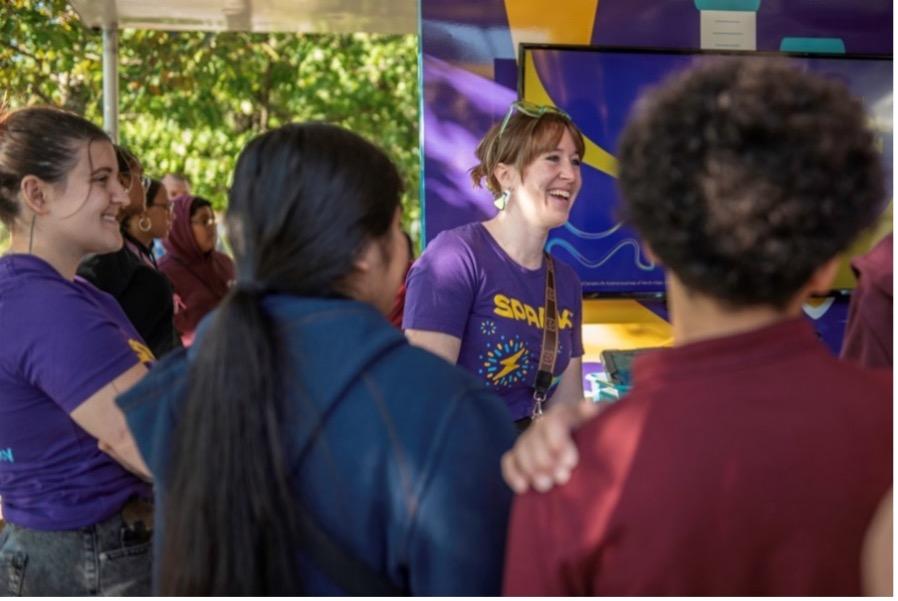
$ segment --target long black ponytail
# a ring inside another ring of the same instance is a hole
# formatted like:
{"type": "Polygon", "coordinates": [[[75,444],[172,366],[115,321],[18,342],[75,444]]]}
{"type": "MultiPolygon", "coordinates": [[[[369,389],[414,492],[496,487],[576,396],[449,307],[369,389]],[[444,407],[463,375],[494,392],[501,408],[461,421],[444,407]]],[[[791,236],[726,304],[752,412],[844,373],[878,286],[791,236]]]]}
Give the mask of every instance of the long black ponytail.
{"type": "Polygon", "coordinates": [[[166,519],[159,577],[160,592],[165,595],[257,595],[300,594],[302,586],[298,576],[294,489],[281,428],[289,416],[282,376],[289,368],[277,326],[261,301],[267,292],[280,292],[308,296],[328,296],[341,291],[360,249],[388,232],[403,189],[398,171],[382,150],[356,135],[335,126],[312,123],[288,125],[257,137],[240,153],[230,194],[227,221],[237,267],[237,284],[223,301],[203,335],[189,371],[187,399],[175,435],[169,467],[170,482],[163,492],[166,519]]]}

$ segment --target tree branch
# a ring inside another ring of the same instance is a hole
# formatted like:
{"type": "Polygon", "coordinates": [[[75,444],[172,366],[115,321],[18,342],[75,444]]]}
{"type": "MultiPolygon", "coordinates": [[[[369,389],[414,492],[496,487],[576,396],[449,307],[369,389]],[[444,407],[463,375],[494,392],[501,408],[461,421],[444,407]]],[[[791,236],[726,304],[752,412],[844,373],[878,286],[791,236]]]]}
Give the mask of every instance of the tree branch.
{"type": "Polygon", "coordinates": [[[42,59],[33,54],[23,50],[17,46],[5,40],[0,39],[0,45],[7,47],[15,52],[31,58],[40,64],[44,63],[42,59]]]}

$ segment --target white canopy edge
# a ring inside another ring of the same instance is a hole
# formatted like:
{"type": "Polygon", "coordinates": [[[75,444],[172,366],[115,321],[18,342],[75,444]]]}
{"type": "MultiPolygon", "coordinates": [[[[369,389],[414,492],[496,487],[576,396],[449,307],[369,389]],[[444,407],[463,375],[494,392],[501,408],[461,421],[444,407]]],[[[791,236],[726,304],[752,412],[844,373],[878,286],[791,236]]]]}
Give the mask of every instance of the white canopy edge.
{"type": "Polygon", "coordinates": [[[240,31],[261,32],[340,33],[417,34],[418,0],[68,0],[70,4],[86,25],[93,28],[146,29],[177,31],[240,31]]]}

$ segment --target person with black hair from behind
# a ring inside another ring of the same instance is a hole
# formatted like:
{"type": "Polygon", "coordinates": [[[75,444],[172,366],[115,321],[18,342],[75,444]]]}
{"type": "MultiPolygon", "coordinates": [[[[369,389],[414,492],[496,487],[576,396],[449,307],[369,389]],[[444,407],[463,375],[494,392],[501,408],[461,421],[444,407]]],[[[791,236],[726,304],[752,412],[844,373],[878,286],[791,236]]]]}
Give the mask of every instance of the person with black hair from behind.
{"type": "Polygon", "coordinates": [[[174,324],[175,306],[172,285],[166,276],[159,271],[152,250],[153,239],[166,237],[171,227],[170,201],[160,181],[145,179],[140,161],[124,148],[116,147],[120,178],[129,193],[129,202],[119,214],[124,245],[115,253],[89,255],[78,267],[78,275],[115,297],[132,323],[156,356],[160,358],[173,349],[182,345],[174,324]]]}
{"type": "Polygon", "coordinates": [[[836,359],[818,339],[801,309],[809,294],[828,291],[838,266],[839,255],[882,211],[885,193],[881,163],[862,106],[842,85],[793,68],[782,60],[753,58],[706,62],[665,82],[640,102],[621,137],[619,156],[623,214],[665,270],[675,347],[645,353],[634,362],[634,385],[629,395],[601,412],[573,434],[580,460],[566,484],[545,493],[530,492],[516,498],[510,529],[504,591],[513,595],[860,595],[860,558],[865,529],[892,481],[891,374],[836,359]]]}
{"type": "Polygon", "coordinates": [[[359,136],[334,126],[311,123],[286,125],[255,138],[240,154],[230,192],[227,219],[237,265],[238,283],[199,327],[194,346],[164,359],[141,385],[118,399],[141,450],[157,480],[157,592],[168,595],[369,594],[484,595],[499,594],[510,491],[501,480],[499,458],[515,437],[502,402],[460,369],[409,343],[386,319],[408,262],[407,243],[400,229],[401,177],[384,152],[359,136]]]}

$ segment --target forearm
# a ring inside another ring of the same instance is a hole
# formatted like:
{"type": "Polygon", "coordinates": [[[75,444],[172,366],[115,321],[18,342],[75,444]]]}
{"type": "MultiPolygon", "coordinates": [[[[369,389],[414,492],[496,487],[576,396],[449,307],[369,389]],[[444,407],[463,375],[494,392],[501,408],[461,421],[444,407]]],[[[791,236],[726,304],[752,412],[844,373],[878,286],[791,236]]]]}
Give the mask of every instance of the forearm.
{"type": "Polygon", "coordinates": [[[98,441],[98,447],[119,463],[126,469],[147,480],[151,480],[152,476],[138,450],[133,437],[127,425],[124,415],[115,403],[115,398],[135,384],[147,371],[143,365],[138,363],[110,382],[71,412],[72,419],[98,441]]]}
{"type": "Polygon", "coordinates": [[[572,358],[562,374],[558,385],[551,398],[551,404],[568,403],[576,403],[582,401],[584,397],[582,367],[582,361],[581,357],[572,358]]]}
{"type": "Polygon", "coordinates": [[[97,442],[100,450],[107,454],[123,467],[127,470],[148,482],[152,482],[153,478],[151,473],[140,454],[131,436],[130,443],[122,443],[118,447],[114,447],[102,441],[97,442]]]}
{"type": "Polygon", "coordinates": [[[461,339],[451,335],[439,332],[409,329],[405,331],[406,336],[411,344],[429,351],[441,357],[447,361],[453,364],[457,362],[461,346],[461,339]]]}

